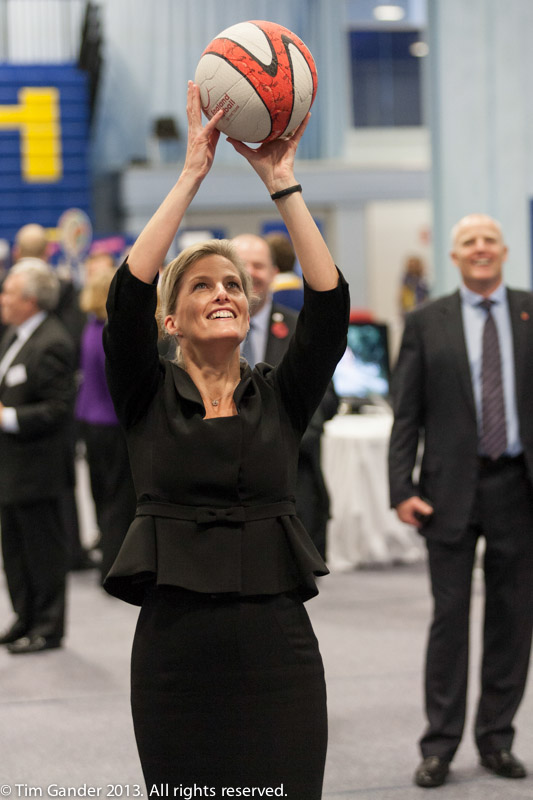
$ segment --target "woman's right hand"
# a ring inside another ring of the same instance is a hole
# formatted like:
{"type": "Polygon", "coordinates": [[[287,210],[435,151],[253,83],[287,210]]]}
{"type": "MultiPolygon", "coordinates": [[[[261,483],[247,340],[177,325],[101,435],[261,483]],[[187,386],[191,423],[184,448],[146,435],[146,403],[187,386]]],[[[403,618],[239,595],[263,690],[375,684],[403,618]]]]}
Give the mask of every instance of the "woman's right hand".
{"type": "Polygon", "coordinates": [[[192,81],[188,81],[187,104],[188,131],[187,150],[182,175],[188,175],[202,180],[208,173],[212,165],[220,133],[215,126],[224,114],[220,109],[203,127],[202,122],[202,113],[199,87],[192,81]]]}
{"type": "Polygon", "coordinates": [[[187,100],[188,134],[187,150],[183,169],[176,183],[142,231],[131,249],[128,259],[130,271],[143,282],[151,283],[163,263],[184,216],[191,202],[212,165],[219,136],[219,132],[215,127],[222,115],[221,110],[203,127],[199,87],[189,80],[187,100]]]}

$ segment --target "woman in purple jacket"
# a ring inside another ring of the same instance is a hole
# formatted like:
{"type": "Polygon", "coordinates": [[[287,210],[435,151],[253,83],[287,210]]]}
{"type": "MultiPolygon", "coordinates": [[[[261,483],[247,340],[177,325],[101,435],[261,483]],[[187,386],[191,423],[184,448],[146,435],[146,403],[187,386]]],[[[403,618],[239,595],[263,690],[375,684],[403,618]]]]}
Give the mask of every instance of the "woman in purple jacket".
{"type": "Polygon", "coordinates": [[[100,546],[102,554],[100,569],[102,583],[114,561],[130,524],[134,517],[136,501],[124,433],[120,427],[114,409],[105,378],[105,358],[102,341],[102,333],[107,315],[105,306],[108,290],[115,271],[111,269],[91,277],[81,294],[80,301],[83,310],[90,315],[82,335],[80,360],[81,382],[76,403],[76,417],[79,422],[81,436],[85,443],[92,492],[100,535],[100,546]]]}

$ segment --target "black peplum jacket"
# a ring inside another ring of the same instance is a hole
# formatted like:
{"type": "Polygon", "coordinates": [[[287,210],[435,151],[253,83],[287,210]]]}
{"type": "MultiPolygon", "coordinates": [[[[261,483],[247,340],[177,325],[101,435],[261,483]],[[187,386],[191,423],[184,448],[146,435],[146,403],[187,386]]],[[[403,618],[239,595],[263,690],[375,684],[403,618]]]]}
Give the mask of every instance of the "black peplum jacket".
{"type": "Polygon", "coordinates": [[[318,594],[314,576],[327,574],[327,568],[296,515],[294,506],[299,442],[345,349],[349,309],[348,286],[340,273],[337,289],[319,293],[305,286],[305,303],[287,353],[277,368],[261,362],[253,370],[241,361],[241,379],[233,395],[238,412],[235,416],[207,419],[200,395],[185,369],[158,356],[156,314],[157,288],[132,277],[126,261],[116,273],[108,298],[108,320],[104,333],[107,379],[118,417],[125,430],[138,503],[137,513],[104,586],[109,593],[133,604],[141,605],[147,587],[155,582],[210,594],[261,595],[297,591],[304,600],[318,594]]]}

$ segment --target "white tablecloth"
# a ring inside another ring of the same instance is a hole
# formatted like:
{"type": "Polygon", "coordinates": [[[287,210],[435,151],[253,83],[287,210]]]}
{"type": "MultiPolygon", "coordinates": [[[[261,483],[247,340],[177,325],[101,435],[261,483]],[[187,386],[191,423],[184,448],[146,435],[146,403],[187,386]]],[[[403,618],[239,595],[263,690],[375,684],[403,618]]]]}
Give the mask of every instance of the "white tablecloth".
{"type": "Polygon", "coordinates": [[[322,467],[331,502],[331,519],[328,525],[327,542],[328,566],[332,571],[347,570],[371,564],[410,563],[424,558],[425,550],[422,539],[415,529],[400,522],[394,511],[390,509],[387,472],[387,457],[392,418],[389,413],[338,416],[326,423],[322,443],[322,467]]]}

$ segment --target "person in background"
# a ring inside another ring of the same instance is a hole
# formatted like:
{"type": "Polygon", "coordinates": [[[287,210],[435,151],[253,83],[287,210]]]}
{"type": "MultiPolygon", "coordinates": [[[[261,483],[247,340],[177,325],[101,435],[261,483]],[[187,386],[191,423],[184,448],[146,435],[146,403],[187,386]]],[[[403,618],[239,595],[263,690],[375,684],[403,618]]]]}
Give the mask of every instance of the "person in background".
{"type": "MultiPolygon", "coordinates": [[[[59,278],[60,291],[58,304],[54,311],[71,336],[78,353],[80,344],[81,335],[86,319],[79,306],[79,293],[72,281],[64,278],[59,278]]],[[[35,258],[40,259],[48,263],[50,247],[47,231],[44,227],[36,223],[29,223],[20,228],[16,235],[12,251],[14,264],[24,258],[35,258]]]]}
{"type": "Polygon", "coordinates": [[[406,261],[405,268],[401,283],[399,301],[400,309],[402,316],[426,302],[429,297],[429,287],[427,281],[425,265],[421,258],[417,256],[410,256],[406,261]]]}
{"type": "Polygon", "coordinates": [[[314,574],[324,574],[326,568],[296,515],[294,501],[299,441],[345,349],[349,311],[348,291],[310,214],[294,176],[294,157],[308,118],[291,137],[252,148],[234,140],[229,141],[257,173],[290,232],[307,283],[306,300],[288,350],[276,368],[260,363],[253,369],[239,356],[249,323],[250,279],[232,244],[222,239],[191,245],[164,269],[160,294],[160,321],[179,346],[173,362],[158,357],[155,279],[188,208],[211,167],[219,137],[220,111],[203,127],[199,87],[189,81],[187,111],[189,125],[187,152],[180,176],[131,249],[111,285],[104,338],[108,380],[118,417],[125,429],[139,503],[136,517],[104,586],[113,594],[142,605],[132,650],[132,706],[136,738],[149,796],[166,782],[173,797],[184,786],[208,786],[222,797],[225,787],[280,787],[289,800],[320,800],[327,743],[326,695],[322,661],[303,602],[317,593],[314,574]]]}
{"type": "Polygon", "coordinates": [[[333,418],[337,412],[339,404],[339,400],[331,381],[318,408],[311,420],[300,444],[298,467],[298,474],[296,496],[296,506],[298,514],[318,551],[326,562],[327,556],[327,525],[330,518],[330,498],[321,467],[322,449],[321,445],[325,422],[333,418]]]}
{"type": "Polygon", "coordinates": [[[114,272],[116,266],[114,257],[110,252],[102,251],[98,252],[89,253],[84,262],[83,268],[84,276],[84,283],[86,284],[96,275],[102,273],[106,274],[110,272],[114,272]]]}
{"type": "Polygon", "coordinates": [[[75,361],[72,340],[52,312],[58,302],[59,288],[57,278],[44,262],[32,258],[18,262],[7,275],[0,296],[2,320],[8,327],[0,343],[0,515],[3,562],[9,592],[16,617],[12,625],[1,634],[0,641],[13,654],[29,654],[61,646],[65,624],[65,601],[68,546],[60,501],[71,476],[65,441],[73,410],[75,361]]]}
{"type": "MultiPolygon", "coordinates": [[[[10,258],[11,252],[9,242],[5,239],[0,239],[0,292],[5,278],[10,266],[10,258]]],[[[3,323],[2,323],[0,318],[0,339],[4,332],[6,327],[3,323]]]]}
{"type": "Polygon", "coordinates": [[[136,500],[129,462],[125,437],[115,413],[105,378],[105,358],[102,340],[104,324],[107,317],[105,306],[110,284],[116,271],[108,261],[107,269],[98,270],[89,278],[80,295],[81,308],[89,317],[82,336],[80,366],[80,382],[75,411],[75,417],[79,424],[79,433],[85,444],[92,493],[100,536],[98,545],[102,555],[99,566],[102,583],[116,558],[128,529],[135,515],[136,500]]]}
{"type": "Polygon", "coordinates": [[[48,236],[45,229],[40,225],[36,223],[28,223],[20,228],[16,233],[12,251],[13,264],[24,258],[39,258],[48,262],[49,248],[48,236]]]}
{"type": "Polygon", "coordinates": [[[251,366],[261,361],[275,366],[286,352],[291,337],[295,330],[298,317],[298,313],[275,302],[272,295],[271,287],[278,270],[273,261],[272,252],[264,237],[253,234],[241,234],[233,238],[232,242],[252,279],[253,287],[253,297],[251,307],[250,329],[241,349],[243,355],[251,366]]]}
{"type": "MultiPolygon", "coordinates": [[[[272,255],[273,251],[266,238],[250,234],[241,234],[232,239],[236,249],[252,279],[254,295],[251,307],[250,330],[240,350],[249,363],[254,364],[258,361],[269,363],[274,366],[279,363],[288,348],[297,323],[298,313],[277,303],[271,290],[277,271],[272,255]]],[[[334,416],[338,407],[338,400],[331,382],[302,439],[299,454],[296,499],[297,512],[318,551],[325,561],[326,554],[327,523],[329,519],[330,507],[329,496],[321,468],[321,440],[325,422],[334,416]]],[[[292,265],[295,257],[290,240],[283,237],[288,244],[292,255],[292,265]]]]}
{"type": "MultiPolygon", "coordinates": [[[[75,491],[76,477],[75,470],[76,432],[73,417],[70,422],[68,434],[65,438],[65,446],[67,450],[67,458],[70,464],[69,479],[61,496],[61,511],[70,544],[69,568],[73,570],[93,569],[95,565],[90,553],[82,544],[80,533],[79,519],[75,491]]],[[[79,306],[79,292],[71,280],[59,277],[59,298],[53,313],[58,317],[70,336],[75,348],[75,361],[79,363],[81,336],[86,319],[79,306]]],[[[50,250],[47,232],[44,227],[36,223],[28,223],[19,229],[16,235],[12,251],[14,264],[24,258],[35,258],[47,262],[50,250]]]]}
{"type": "Polygon", "coordinates": [[[415,783],[424,788],[443,784],[464,731],[469,657],[469,623],[472,577],[479,538],[484,538],[485,609],[480,693],[473,731],[482,766],[503,778],[524,778],[527,769],[512,752],[514,736],[513,720],[525,690],[529,664],[533,621],[533,417],[530,406],[533,395],[533,294],[505,287],[502,270],[508,254],[499,223],[485,214],[472,214],[461,219],[453,229],[451,257],[462,277],[461,289],[408,314],[392,387],[394,419],[390,443],[389,468],[391,502],[403,522],[419,527],[426,540],[434,608],[427,650],[425,680],[427,727],[419,743],[423,758],[415,774],[415,783]],[[418,482],[413,477],[419,444],[423,437],[424,449],[418,482]]]}
{"type": "Polygon", "coordinates": [[[274,277],[271,287],[272,294],[275,302],[299,312],[303,304],[303,280],[294,270],[296,259],[295,253],[289,238],[284,233],[273,233],[266,234],[265,238],[270,248],[273,262],[278,270],[274,277]]]}

